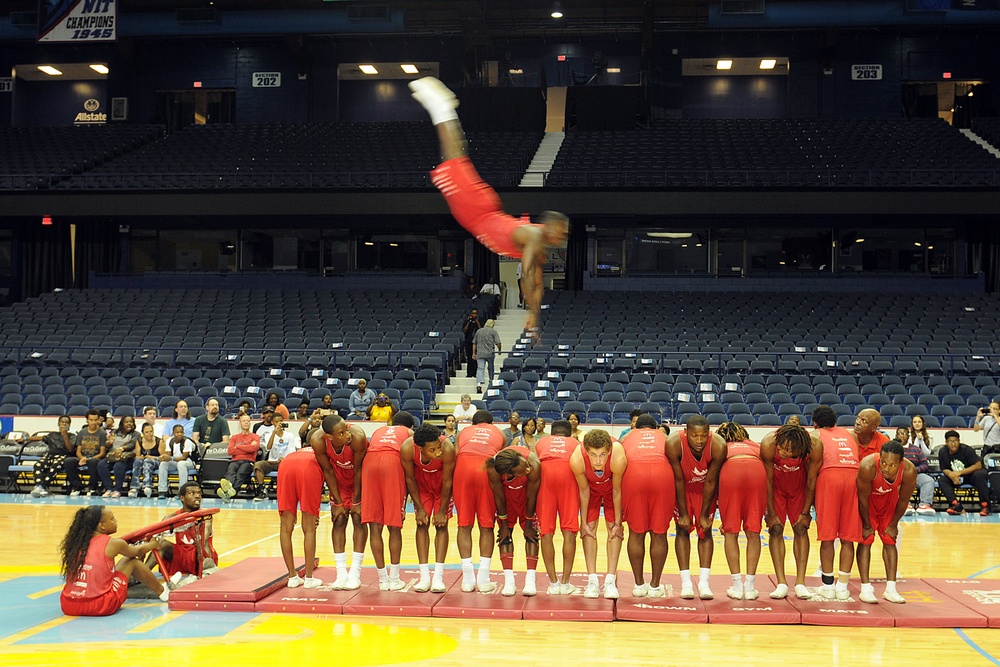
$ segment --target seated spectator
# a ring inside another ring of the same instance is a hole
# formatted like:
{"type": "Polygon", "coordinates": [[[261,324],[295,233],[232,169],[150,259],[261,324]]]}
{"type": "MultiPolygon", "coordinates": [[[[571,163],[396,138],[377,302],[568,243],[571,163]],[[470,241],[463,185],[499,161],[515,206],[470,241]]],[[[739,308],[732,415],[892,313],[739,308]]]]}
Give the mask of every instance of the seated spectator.
{"type": "Polygon", "coordinates": [[[310,402],[307,398],[300,403],[295,417],[296,419],[308,422],[310,418],[311,411],[310,410],[310,402]]]}
{"type": "Polygon", "coordinates": [[[260,437],[263,443],[273,430],[274,426],[274,417],[278,415],[270,405],[265,405],[262,414],[262,421],[253,426],[252,431],[260,437]]]}
{"type": "Polygon", "coordinates": [[[114,430],[108,445],[106,456],[97,463],[97,472],[101,479],[105,489],[103,497],[119,498],[126,490],[126,475],[131,472],[136,454],[135,446],[139,436],[135,429],[135,421],[133,417],[127,416],[120,420],[118,428],[114,430]]]}
{"type": "MultiPolygon", "coordinates": [[[[367,413],[368,409],[375,401],[375,396],[374,392],[367,390],[367,381],[363,378],[358,381],[357,388],[351,395],[349,401],[349,408],[350,414],[363,419],[367,418],[367,413]]],[[[330,401],[330,406],[326,405],[325,396],[324,399],[324,407],[332,407],[332,395],[330,401]]]]}
{"type": "Polygon", "coordinates": [[[48,488],[59,473],[63,470],[66,458],[75,454],[75,434],[70,432],[71,418],[65,415],[58,418],[58,430],[41,435],[34,435],[28,438],[26,442],[42,441],[48,448],[48,452],[41,457],[34,465],[34,475],[35,485],[31,492],[32,497],[48,497],[49,493],[48,488]]]}
{"type": "MultiPolygon", "coordinates": [[[[253,472],[253,465],[260,451],[261,437],[251,431],[251,421],[249,415],[245,415],[240,418],[240,432],[230,437],[227,450],[231,458],[225,476],[220,482],[220,486],[217,492],[220,498],[226,501],[230,501],[238,494],[240,489],[249,481],[253,472]]],[[[275,414],[272,421],[272,427],[275,420],[280,419],[280,415],[275,414]]]]}
{"type": "Polygon", "coordinates": [[[619,442],[623,440],[635,427],[636,422],[637,418],[643,414],[642,410],[637,409],[633,409],[629,414],[630,418],[630,426],[622,431],[619,435],[618,440],[619,442]]]}
{"type": "Polygon", "coordinates": [[[264,487],[265,476],[273,472],[277,472],[281,460],[291,452],[300,449],[301,441],[297,433],[292,429],[285,430],[284,421],[280,415],[276,414],[273,419],[273,427],[267,438],[261,438],[261,447],[266,453],[265,460],[254,462],[254,476],[257,481],[259,489],[256,499],[267,500],[267,493],[264,487]]]}
{"type": "Polygon", "coordinates": [[[107,435],[102,423],[100,412],[92,408],[86,413],[87,427],[77,434],[75,455],[67,457],[64,462],[64,468],[66,472],[67,483],[70,489],[70,496],[80,496],[83,490],[83,485],[79,474],[80,468],[87,468],[89,472],[87,495],[92,495],[97,488],[99,478],[96,470],[97,464],[106,454],[107,435]]]}
{"type": "MultiPolygon", "coordinates": [[[[155,406],[146,406],[143,410],[144,423],[150,424],[153,428],[154,435],[158,438],[162,438],[163,431],[161,425],[157,423],[157,410],[155,406]]],[[[142,425],[137,425],[136,429],[141,435],[142,425]]]]}
{"type": "Polygon", "coordinates": [[[393,404],[385,393],[379,393],[374,403],[367,409],[366,418],[370,421],[391,424],[392,417],[398,412],[398,407],[393,404]]]}
{"type": "Polygon", "coordinates": [[[271,391],[266,395],[265,404],[273,408],[276,413],[281,415],[286,422],[290,419],[290,414],[287,407],[282,404],[280,397],[277,392],[271,391]]]}
{"type": "Polygon", "coordinates": [[[458,435],[457,418],[452,414],[445,417],[445,426],[441,434],[453,444],[456,444],[458,435]]]}
{"type": "Polygon", "coordinates": [[[161,458],[163,441],[155,436],[153,426],[147,422],[143,422],[140,439],[136,442],[136,454],[133,464],[131,486],[128,496],[133,499],[138,496],[140,487],[147,498],[152,496],[153,471],[157,469],[161,458]]]}
{"type": "Polygon", "coordinates": [[[943,474],[938,483],[949,504],[947,513],[951,515],[961,515],[966,512],[956,497],[954,487],[965,483],[972,484],[978,491],[981,509],[980,516],[989,516],[990,510],[987,473],[983,469],[981,460],[972,447],[961,443],[959,433],[953,429],[945,433],[946,446],[939,451],[940,468],[943,474]]]}
{"type": "Polygon", "coordinates": [[[183,487],[187,483],[189,476],[195,469],[194,462],[191,458],[191,454],[196,450],[196,443],[185,434],[184,426],[179,423],[175,423],[172,428],[172,434],[170,438],[166,439],[162,446],[158,474],[158,487],[157,498],[164,498],[169,492],[168,476],[175,471],[179,479],[179,486],[183,487]]]}
{"type": "Polygon", "coordinates": [[[573,412],[568,415],[567,420],[570,424],[572,429],[571,437],[582,443],[585,434],[579,427],[581,421],[580,416],[577,412],[573,412]]]}
{"type": "Polygon", "coordinates": [[[247,414],[252,417],[255,410],[255,406],[251,401],[244,399],[237,403],[236,407],[234,412],[227,415],[227,418],[238,419],[243,414],[247,414]]]}
{"type": "Polygon", "coordinates": [[[520,436],[520,414],[516,411],[511,411],[509,418],[509,427],[501,431],[505,439],[505,446],[509,446],[514,440],[520,436]]]}
{"type": "Polygon", "coordinates": [[[454,408],[453,413],[459,423],[471,423],[473,414],[474,415],[478,408],[471,403],[471,396],[468,394],[461,394],[461,403],[454,408]]]}
{"type": "Polygon", "coordinates": [[[930,453],[921,439],[915,442],[910,440],[912,424],[910,428],[902,427],[897,429],[895,438],[905,447],[904,455],[914,466],[917,472],[917,485],[919,497],[919,504],[908,504],[906,514],[911,514],[915,512],[922,515],[934,515],[935,511],[932,506],[934,489],[936,484],[934,479],[929,473],[930,467],[927,457],[930,453]]]}
{"type": "Polygon", "coordinates": [[[171,437],[174,432],[174,425],[179,424],[184,428],[184,435],[188,438],[192,438],[195,420],[190,416],[188,404],[183,400],[179,400],[175,405],[172,419],[167,421],[164,425],[163,431],[164,437],[171,437]]]}
{"type": "Polygon", "coordinates": [[[301,443],[309,443],[309,436],[313,429],[321,427],[324,416],[326,416],[321,408],[317,408],[309,417],[308,421],[301,425],[298,430],[298,433],[301,443]]]}

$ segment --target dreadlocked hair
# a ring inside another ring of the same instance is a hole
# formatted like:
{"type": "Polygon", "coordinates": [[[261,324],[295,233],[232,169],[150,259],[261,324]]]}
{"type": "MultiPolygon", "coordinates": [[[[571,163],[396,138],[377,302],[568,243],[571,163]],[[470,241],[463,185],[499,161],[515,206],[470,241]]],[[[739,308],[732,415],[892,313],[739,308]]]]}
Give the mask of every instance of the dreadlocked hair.
{"type": "Polygon", "coordinates": [[[520,464],[522,457],[516,450],[510,448],[506,448],[497,453],[495,457],[488,462],[488,465],[492,465],[497,473],[502,476],[513,475],[512,470],[520,464]]]}
{"type": "Polygon", "coordinates": [[[806,429],[799,425],[784,425],[777,429],[775,433],[775,445],[784,445],[791,453],[793,458],[804,458],[809,454],[811,447],[811,437],[806,429]]]}
{"type": "Polygon", "coordinates": [[[717,427],[717,434],[727,442],[737,442],[749,439],[749,434],[742,426],[733,422],[726,422],[717,427]]]}
{"type": "Polygon", "coordinates": [[[103,505],[91,505],[78,510],[68,531],[60,546],[62,557],[61,572],[67,581],[74,578],[80,571],[84,564],[93,534],[101,520],[104,507],[103,505]]]}

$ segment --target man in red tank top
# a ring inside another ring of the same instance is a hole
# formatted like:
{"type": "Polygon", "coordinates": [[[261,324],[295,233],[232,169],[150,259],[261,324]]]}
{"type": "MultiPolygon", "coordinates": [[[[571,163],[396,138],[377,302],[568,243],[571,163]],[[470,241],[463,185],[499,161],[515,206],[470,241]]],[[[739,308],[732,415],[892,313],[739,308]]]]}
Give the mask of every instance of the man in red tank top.
{"type": "Polygon", "coordinates": [[[820,462],[815,498],[817,530],[820,547],[821,572],[823,583],[819,593],[826,599],[849,599],[848,582],[853,565],[855,544],[861,540],[861,518],[857,511],[857,497],[858,443],[853,433],[836,425],[836,413],[829,406],[819,406],[813,412],[813,423],[821,443],[811,445],[810,460],[820,462]],[[834,587],[834,565],[835,543],[838,538],[841,544],[838,576],[834,587]]]}
{"type": "Polygon", "coordinates": [[[669,549],[666,536],[675,507],[679,508],[677,522],[679,528],[687,529],[688,518],[683,473],[680,466],[681,451],[678,444],[668,447],[666,434],[659,429],[655,418],[646,413],[637,418],[635,427],[622,442],[627,461],[622,482],[622,502],[624,519],[629,527],[627,551],[635,582],[632,597],[664,598],[666,591],[660,580],[669,549]],[[649,584],[645,582],[644,565],[646,549],[645,538],[650,533],[650,546],[651,578],[649,584]]]}
{"type": "Polygon", "coordinates": [[[856,418],[854,429],[854,434],[859,446],[859,461],[881,450],[882,445],[889,441],[889,437],[879,431],[881,424],[881,415],[876,409],[868,408],[859,412],[856,418]]]}
{"type": "Polygon", "coordinates": [[[415,421],[410,412],[400,411],[393,416],[393,425],[379,428],[370,436],[364,467],[362,471],[362,522],[368,526],[371,550],[375,561],[381,591],[397,591],[405,588],[405,583],[399,577],[399,567],[402,545],[402,525],[405,513],[406,493],[405,476],[401,459],[401,448],[403,443],[410,439],[415,421]],[[390,567],[386,570],[382,527],[388,527],[389,539],[390,567]]]}
{"type": "Polygon", "coordinates": [[[500,200],[495,191],[481,180],[467,155],[466,140],[456,112],[458,101],[452,91],[435,77],[425,77],[409,83],[412,95],[428,112],[436,128],[444,161],[431,174],[432,181],[444,196],[453,215],[460,224],[493,252],[504,256],[521,258],[521,286],[529,312],[526,327],[533,334],[539,325],[540,306],[543,293],[542,268],[546,261],[546,247],[564,245],[568,231],[568,219],[561,213],[547,211],[542,214],[542,225],[533,225],[529,222],[503,213],[500,200]]]}
{"type": "Polygon", "coordinates": [[[602,508],[608,534],[606,547],[607,567],[603,592],[606,599],[618,599],[616,572],[624,536],[621,493],[621,481],[627,463],[622,445],[612,440],[610,434],[602,429],[594,429],[586,433],[582,445],[575,450],[570,459],[570,466],[576,478],[580,496],[580,506],[585,514],[585,520],[580,530],[588,576],[588,584],[584,591],[584,598],[596,598],[602,595],[597,570],[597,545],[596,530],[602,508]]]}
{"type": "Polygon", "coordinates": [[[442,436],[439,427],[425,423],[414,429],[412,438],[403,443],[400,450],[400,457],[405,476],[407,490],[413,502],[416,525],[415,539],[421,578],[414,587],[414,591],[442,593],[446,591],[443,576],[449,541],[448,522],[452,515],[452,492],[456,453],[455,445],[442,436]],[[432,582],[429,567],[429,524],[435,525],[435,568],[432,582]]]}
{"type": "MultiPolygon", "coordinates": [[[[704,487],[714,455],[713,451],[726,443],[717,435],[712,433],[708,421],[701,415],[692,415],[688,420],[684,429],[668,436],[667,443],[681,452],[681,468],[683,472],[689,524],[682,530],[677,526],[675,540],[675,551],[681,578],[681,599],[694,599],[694,592],[690,568],[690,532],[698,530],[699,577],[698,591],[700,599],[714,599],[710,586],[710,572],[714,549],[714,542],[711,529],[707,531],[700,527],[699,519],[702,513],[704,487]]],[[[713,498],[706,512],[714,517],[717,504],[713,498]]],[[[678,511],[675,507],[675,518],[678,511]]]]}
{"type": "Polygon", "coordinates": [[[535,450],[542,467],[542,480],[538,495],[538,517],[541,539],[541,552],[549,580],[548,595],[570,595],[576,592],[576,587],[570,581],[576,553],[576,537],[579,530],[580,497],[577,483],[570,466],[570,458],[580,443],[571,437],[572,427],[567,420],[555,420],[551,426],[551,434],[540,439],[536,444],[535,450]],[[557,515],[563,539],[561,576],[557,575],[553,537],[556,530],[557,515]]]}
{"type": "Polygon", "coordinates": [[[463,577],[461,587],[463,592],[490,592],[496,588],[496,583],[490,580],[489,575],[494,543],[494,524],[496,515],[497,499],[487,474],[487,461],[495,456],[504,445],[505,439],[501,432],[493,425],[493,416],[488,410],[477,410],[472,417],[472,424],[459,432],[454,479],[454,501],[458,523],[457,540],[463,577]],[[472,560],[472,527],[478,522],[479,528],[480,563],[478,573],[474,574],[472,560]]]}
{"type": "Polygon", "coordinates": [[[499,523],[498,542],[504,577],[504,584],[501,594],[507,598],[517,593],[513,567],[513,548],[512,531],[514,526],[520,524],[525,543],[526,570],[522,594],[528,598],[536,595],[535,577],[539,550],[539,534],[536,507],[541,478],[541,465],[535,453],[520,444],[503,448],[494,458],[487,461],[487,476],[496,500],[497,515],[499,523]]]}
{"type": "Polygon", "coordinates": [[[898,522],[904,514],[916,485],[917,473],[915,466],[905,458],[905,447],[897,440],[892,440],[882,445],[880,453],[870,455],[861,461],[857,476],[858,502],[862,526],[862,539],[857,548],[857,563],[862,584],[859,599],[866,603],[877,603],[874,588],[869,579],[870,570],[871,548],[876,531],[882,542],[882,551],[886,572],[886,587],[882,597],[892,603],[905,603],[905,599],[896,590],[898,555],[896,540],[898,536],[898,522]]]}
{"type": "Polygon", "coordinates": [[[811,518],[808,508],[812,505],[819,466],[810,464],[809,454],[814,443],[820,444],[819,435],[809,433],[797,424],[789,423],[764,437],[761,442],[761,457],[767,477],[767,510],[765,518],[769,534],[769,548],[778,584],[769,596],[774,599],[782,599],[787,596],[788,588],[785,572],[785,548],[783,532],[785,523],[791,521],[793,533],[793,552],[796,565],[795,595],[801,599],[808,599],[811,594],[805,583],[809,551],[809,540],[808,531],[811,518]]]}

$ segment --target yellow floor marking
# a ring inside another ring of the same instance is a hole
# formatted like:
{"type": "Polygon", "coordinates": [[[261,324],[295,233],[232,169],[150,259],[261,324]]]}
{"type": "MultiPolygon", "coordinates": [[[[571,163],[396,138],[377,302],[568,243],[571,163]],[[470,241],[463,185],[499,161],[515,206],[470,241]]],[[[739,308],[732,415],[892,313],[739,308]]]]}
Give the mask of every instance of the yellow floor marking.
{"type": "Polygon", "coordinates": [[[63,588],[62,584],[27,595],[28,599],[35,600],[45,597],[52,594],[60,592],[63,588]]]}
{"type": "Polygon", "coordinates": [[[67,623],[75,619],[77,617],[65,616],[61,616],[4,638],[0,640],[0,646],[7,646],[41,633],[45,631],[67,623]]]}
{"type": "Polygon", "coordinates": [[[126,634],[139,634],[148,632],[157,628],[171,621],[184,615],[187,612],[181,611],[171,611],[140,625],[128,630],[126,634]]]}

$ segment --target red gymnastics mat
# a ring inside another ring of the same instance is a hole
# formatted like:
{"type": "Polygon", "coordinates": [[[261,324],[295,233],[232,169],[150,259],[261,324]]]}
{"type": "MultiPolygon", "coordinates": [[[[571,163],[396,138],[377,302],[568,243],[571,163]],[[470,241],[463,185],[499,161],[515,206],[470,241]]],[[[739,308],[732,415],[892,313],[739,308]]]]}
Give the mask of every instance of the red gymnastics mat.
{"type": "MultiPolygon", "coordinates": [[[[401,568],[400,577],[406,584],[405,588],[399,591],[383,591],[379,589],[377,574],[375,568],[362,568],[362,586],[358,591],[353,591],[354,595],[342,605],[342,614],[394,616],[428,617],[432,615],[432,610],[442,599],[445,594],[428,592],[422,593],[414,592],[413,587],[419,582],[419,569],[411,566],[401,568]]],[[[460,578],[461,572],[447,569],[444,573],[444,582],[448,587],[460,578]]]]}
{"type": "Polygon", "coordinates": [[[254,610],[258,612],[307,613],[342,614],[343,604],[357,595],[358,590],[332,590],[332,584],[336,579],[336,568],[317,568],[314,572],[314,576],[322,580],[325,585],[315,589],[307,589],[300,587],[290,589],[283,585],[267,596],[255,603],[254,610]]]}
{"type": "MultiPolygon", "coordinates": [[[[616,619],[621,620],[675,623],[690,623],[703,624],[708,622],[708,613],[701,599],[684,600],[679,597],[680,589],[680,575],[662,575],[661,581],[666,587],[666,598],[636,598],[631,595],[635,582],[631,570],[618,570],[617,581],[620,597],[616,604],[616,619]]],[[[650,576],[646,573],[646,583],[650,576]]]]}
{"type": "MultiPolygon", "coordinates": [[[[288,574],[282,558],[255,557],[246,559],[183,587],[171,592],[168,605],[171,610],[233,611],[250,612],[255,611],[255,603],[285,585],[288,574]]],[[[299,565],[300,576],[305,565],[299,565]]]]}
{"type": "Polygon", "coordinates": [[[588,599],[582,595],[587,583],[587,574],[575,573],[570,576],[570,582],[577,587],[577,591],[570,595],[547,595],[548,577],[540,571],[535,581],[542,584],[537,596],[526,598],[522,612],[523,620],[550,620],[613,621],[615,617],[615,601],[602,598],[588,599]]]}
{"type": "MultiPolygon", "coordinates": [[[[987,628],[987,617],[944,594],[922,579],[897,579],[897,590],[906,601],[905,605],[887,602],[881,597],[885,586],[885,579],[872,579],[879,607],[893,617],[896,627],[953,628],[959,627],[970,628],[987,628]]],[[[860,580],[852,579],[849,587],[856,600],[860,593],[860,580]]]]}
{"type": "MultiPolygon", "coordinates": [[[[922,581],[937,590],[949,598],[959,603],[984,617],[990,628],[1000,628],[1000,580],[980,579],[949,579],[927,578],[922,581]]],[[[983,627],[981,626],[963,626],[967,627],[983,627]]]]}
{"type": "MultiPolygon", "coordinates": [[[[433,606],[432,615],[436,617],[517,620],[522,618],[523,607],[529,599],[521,594],[524,573],[514,573],[518,589],[517,595],[510,597],[501,596],[503,577],[502,572],[491,572],[491,578],[498,586],[490,593],[481,593],[477,591],[465,593],[461,589],[461,573],[459,570],[458,577],[445,594],[439,596],[439,601],[433,606]]],[[[548,581],[543,573],[537,573],[536,582],[541,588],[539,594],[543,594],[548,581]]]]}
{"type": "MultiPolygon", "coordinates": [[[[785,600],[801,614],[801,624],[806,625],[832,626],[887,627],[894,627],[896,621],[884,608],[887,604],[865,604],[857,599],[858,589],[851,590],[852,596],[849,600],[828,600],[819,596],[819,588],[823,581],[818,577],[806,577],[806,585],[813,594],[813,599],[801,600],[794,595],[794,583],[785,600]]],[[[776,583],[773,575],[769,575],[772,585],[776,583]]]]}
{"type": "MultiPolygon", "coordinates": [[[[801,614],[785,599],[774,600],[769,597],[775,586],[767,575],[758,575],[755,585],[760,595],[756,600],[735,600],[728,597],[725,591],[733,584],[730,575],[713,575],[709,581],[715,597],[711,600],[701,601],[708,614],[708,622],[712,624],[775,625],[801,624],[801,614]]],[[[693,583],[697,595],[697,576],[693,583]]]]}

